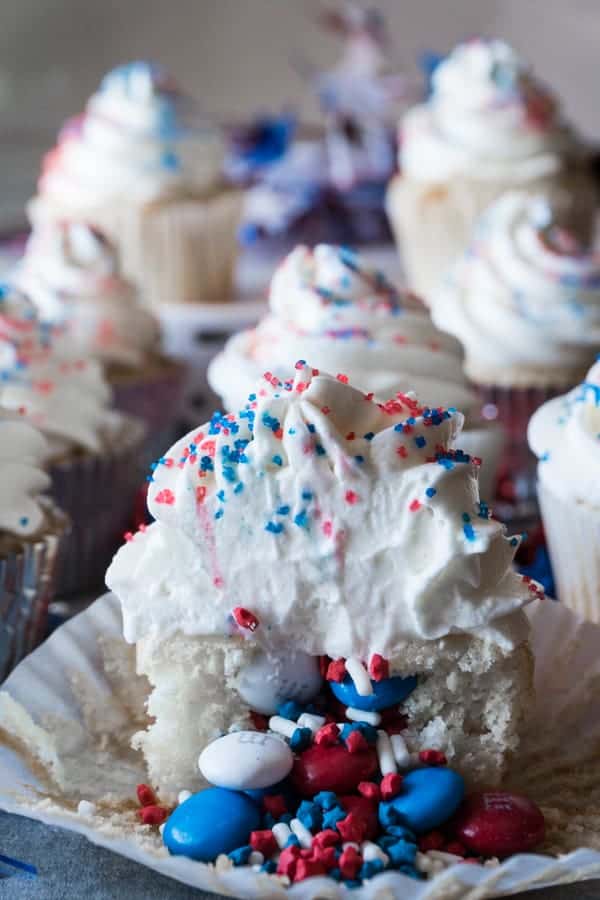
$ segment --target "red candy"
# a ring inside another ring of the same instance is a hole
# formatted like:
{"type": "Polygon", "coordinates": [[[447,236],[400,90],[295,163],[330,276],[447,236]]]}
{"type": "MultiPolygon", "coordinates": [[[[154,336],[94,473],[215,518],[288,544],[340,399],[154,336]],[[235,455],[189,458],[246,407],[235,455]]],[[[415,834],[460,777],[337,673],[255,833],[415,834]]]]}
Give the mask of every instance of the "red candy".
{"type": "Polygon", "coordinates": [[[384,776],[380,784],[380,788],[381,796],[384,801],[390,800],[397,796],[401,791],[403,779],[402,776],[396,773],[390,773],[384,776]]]}
{"type": "Polygon", "coordinates": [[[271,830],[266,829],[252,832],[249,840],[250,846],[256,851],[261,852],[266,859],[270,858],[277,850],[278,846],[275,838],[271,830]]]}
{"type": "Polygon", "coordinates": [[[355,879],[362,864],[362,857],[353,847],[349,847],[344,850],[339,859],[339,868],[343,878],[352,880],[355,879]]]}
{"type": "Polygon", "coordinates": [[[137,813],[139,818],[144,825],[160,825],[165,822],[168,816],[168,810],[163,807],[156,805],[148,805],[138,810],[137,813]]]}
{"type": "Polygon", "coordinates": [[[296,758],[292,772],[292,781],[295,788],[301,796],[311,798],[321,791],[331,791],[337,794],[347,794],[353,792],[361,781],[371,780],[378,771],[378,759],[376,749],[370,746],[363,752],[350,753],[344,745],[340,744],[330,747],[325,747],[314,744],[296,758]]]}
{"type": "Polygon", "coordinates": [[[542,842],[545,834],[545,825],[543,815],[538,807],[526,797],[506,792],[499,791],[475,793],[466,798],[452,824],[452,830],[457,839],[472,853],[482,856],[496,856],[502,858],[516,853],[529,851],[542,842]]]}
{"type": "Polygon", "coordinates": [[[435,749],[426,749],[419,752],[419,760],[423,763],[430,766],[443,766],[447,765],[447,758],[443,752],[435,749]]]}
{"type": "Polygon", "coordinates": [[[157,799],[154,791],[148,784],[138,784],[136,791],[139,803],[143,807],[149,806],[157,804],[157,799]]]}
{"type": "MultiPolygon", "coordinates": [[[[363,796],[353,796],[340,796],[339,801],[341,806],[344,810],[358,819],[364,827],[364,839],[373,840],[378,836],[380,830],[377,805],[367,798],[363,796]]],[[[343,838],[347,840],[355,841],[355,838],[343,838]]]]}

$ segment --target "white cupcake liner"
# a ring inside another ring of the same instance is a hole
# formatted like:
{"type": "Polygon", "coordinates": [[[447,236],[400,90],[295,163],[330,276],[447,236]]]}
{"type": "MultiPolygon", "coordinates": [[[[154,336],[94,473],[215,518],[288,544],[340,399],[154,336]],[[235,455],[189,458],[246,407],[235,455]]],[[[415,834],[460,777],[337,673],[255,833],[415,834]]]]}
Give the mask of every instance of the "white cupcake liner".
{"type": "Polygon", "coordinates": [[[484,181],[465,177],[455,177],[449,182],[432,183],[415,180],[400,174],[395,176],[389,184],[386,199],[386,210],[403,261],[408,285],[427,302],[452,263],[468,248],[475,222],[488,206],[508,190],[520,189],[533,193],[543,192],[573,212],[574,220],[591,225],[593,211],[590,199],[596,190],[586,171],[582,168],[519,184],[509,180],[484,181]]]}
{"type": "Polygon", "coordinates": [[[101,453],[83,455],[51,464],[49,472],[52,479],[52,495],[56,502],[71,518],[72,530],[62,546],[56,594],[58,599],[101,589],[104,583],[105,572],[114,554],[123,541],[123,534],[132,527],[136,498],[143,482],[143,450],[146,431],[142,421],[131,418],[115,446],[101,453]]]}
{"type": "Polygon", "coordinates": [[[386,872],[352,890],[325,877],[312,878],[285,889],[280,883],[246,867],[222,870],[166,853],[156,832],[138,827],[133,809],[136,785],[147,778],[141,758],[131,753],[127,736],[141,724],[132,722],[132,708],[140,714],[146,689],[136,676],[131,649],[124,644],[119,603],[113,595],[106,595],[57,630],[46,643],[16,669],[0,692],[0,717],[12,740],[4,747],[0,735],[0,808],[79,832],[95,843],[196,888],[242,898],[385,900],[481,900],[537,887],[600,876],[600,852],[580,846],[582,813],[587,810],[593,819],[596,811],[588,776],[570,784],[561,813],[574,820],[557,819],[553,811],[564,777],[569,777],[567,762],[594,750],[600,737],[600,706],[596,701],[600,676],[599,627],[583,623],[561,603],[536,602],[528,609],[536,667],[536,700],[529,712],[523,750],[515,762],[512,788],[530,794],[548,810],[549,841],[541,853],[517,855],[492,868],[459,863],[427,882],[417,882],[396,871],[386,872]],[[99,815],[76,814],[80,798],[99,804],[99,815]],[[110,667],[103,663],[102,648],[110,648],[110,667]],[[114,821],[126,809],[132,810],[128,821],[114,821]],[[555,837],[563,838],[570,831],[570,839],[555,847],[555,837]],[[64,782],[64,788],[58,787],[54,775],[64,782]],[[550,848],[565,855],[548,855],[550,848]],[[78,736],[74,753],[73,734],[78,736]]]}
{"type": "Polygon", "coordinates": [[[600,623],[600,510],[573,501],[569,502],[558,496],[540,480],[538,484],[538,497],[558,598],[562,602],[584,619],[600,623]]]}
{"type": "Polygon", "coordinates": [[[54,592],[60,545],[68,530],[68,522],[65,516],[49,503],[48,509],[52,522],[52,530],[31,542],[23,541],[20,547],[0,557],[0,682],[5,678],[13,667],[44,638],[47,622],[48,607],[54,592]]]}

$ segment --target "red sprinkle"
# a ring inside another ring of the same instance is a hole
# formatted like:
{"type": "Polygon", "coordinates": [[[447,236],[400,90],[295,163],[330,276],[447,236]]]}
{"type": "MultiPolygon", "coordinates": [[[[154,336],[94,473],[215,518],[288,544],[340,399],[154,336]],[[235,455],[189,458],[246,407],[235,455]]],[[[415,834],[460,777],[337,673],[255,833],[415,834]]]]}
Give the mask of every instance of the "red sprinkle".
{"type": "Polygon", "coordinates": [[[331,662],[327,669],[326,680],[337,682],[342,682],[346,676],[345,659],[339,659],[331,662]]]}
{"type": "Polygon", "coordinates": [[[379,682],[389,677],[389,663],[384,657],[379,654],[373,654],[369,663],[369,672],[370,676],[374,681],[379,682]]]}
{"type": "Polygon", "coordinates": [[[278,847],[277,842],[271,830],[263,830],[253,831],[250,835],[249,843],[254,850],[260,852],[264,855],[265,859],[269,858],[277,852],[278,847]]]}
{"type": "Polygon", "coordinates": [[[362,864],[362,856],[358,853],[354,847],[349,847],[344,850],[339,859],[338,864],[343,878],[346,879],[354,880],[362,864]]]}
{"type": "Polygon", "coordinates": [[[149,785],[143,783],[138,785],[136,790],[138,801],[142,807],[152,806],[157,804],[157,800],[155,792],[149,785]]]}
{"type": "Polygon", "coordinates": [[[287,811],[287,807],[285,799],[281,793],[276,795],[267,795],[263,797],[262,802],[263,809],[270,814],[276,819],[280,819],[287,811]]]}
{"type": "Polygon", "coordinates": [[[157,805],[148,805],[138,810],[137,814],[143,825],[160,825],[165,822],[168,816],[168,810],[161,806],[157,805]]]}
{"type": "Polygon", "coordinates": [[[314,836],[312,843],[313,847],[316,847],[322,849],[333,847],[341,841],[341,836],[339,832],[333,829],[326,829],[319,832],[314,836]]]}
{"type": "Polygon", "coordinates": [[[248,629],[253,633],[259,625],[259,620],[252,612],[242,607],[235,607],[233,610],[233,616],[237,624],[242,628],[248,629]]]}
{"type": "Polygon", "coordinates": [[[377,802],[379,802],[381,795],[379,786],[373,782],[360,782],[357,789],[359,794],[368,799],[377,802]]]}
{"type": "Polygon", "coordinates": [[[343,840],[347,842],[361,843],[365,836],[365,823],[354,813],[349,813],[346,818],[337,822],[336,827],[342,836],[343,840]]]}
{"type": "Polygon", "coordinates": [[[350,753],[358,753],[366,751],[369,747],[369,745],[364,736],[359,730],[351,732],[345,741],[345,745],[350,753]]]}
{"type": "Polygon", "coordinates": [[[353,505],[357,503],[359,499],[358,495],[354,491],[348,490],[345,495],[346,502],[351,505],[353,505]]]}
{"type": "Polygon", "coordinates": [[[155,502],[160,504],[173,505],[175,501],[175,496],[172,490],[165,488],[158,492],[155,497],[155,502]]]}
{"type": "Polygon", "coordinates": [[[349,380],[348,376],[344,374],[339,373],[336,375],[336,379],[342,383],[347,384],[349,380]]]}
{"type": "Polygon", "coordinates": [[[441,751],[433,749],[426,749],[419,752],[419,760],[426,765],[435,766],[442,766],[447,765],[447,759],[444,753],[441,751]]]}
{"type": "Polygon", "coordinates": [[[196,501],[199,505],[204,502],[207,492],[206,486],[202,485],[196,488],[196,501]]]}
{"type": "Polygon", "coordinates": [[[281,851],[277,867],[277,873],[281,875],[286,875],[293,881],[295,877],[296,868],[299,858],[300,860],[300,848],[296,846],[290,846],[281,851]]]}
{"type": "Polygon", "coordinates": [[[415,512],[419,510],[421,508],[421,504],[419,500],[415,498],[416,499],[413,499],[409,505],[409,509],[411,512],[415,512]]]}
{"type": "Polygon", "coordinates": [[[326,866],[322,861],[315,859],[306,859],[302,858],[298,860],[295,868],[294,881],[297,882],[309,877],[319,875],[326,874],[326,866]]]}
{"type": "Polygon", "coordinates": [[[313,844],[312,853],[312,858],[322,863],[325,867],[328,870],[335,867],[336,863],[336,852],[334,846],[327,846],[323,847],[318,845],[313,844]]]}
{"type": "Polygon", "coordinates": [[[401,775],[396,773],[389,773],[384,776],[380,784],[381,797],[385,801],[391,800],[400,793],[402,786],[403,779],[401,775]]]}
{"type": "Polygon", "coordinates": [[[340,732],[340,731],[336,723],[332,722],[319,728],[314,737],[314,743],[320,746],[332,746],[337,744],[340,732]]]}
{"type": "Polygon", "coordinates": [[[397,454],[402,458],[407,458],[408,454],[407,448],[403,445],[400,445],[397,449],[397,454]]]}

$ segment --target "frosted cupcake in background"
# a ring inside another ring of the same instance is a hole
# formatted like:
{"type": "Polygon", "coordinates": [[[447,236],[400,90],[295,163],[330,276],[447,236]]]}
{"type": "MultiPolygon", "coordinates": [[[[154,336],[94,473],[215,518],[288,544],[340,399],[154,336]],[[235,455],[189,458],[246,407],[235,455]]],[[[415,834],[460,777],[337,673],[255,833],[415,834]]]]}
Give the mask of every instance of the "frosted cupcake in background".
{"type": "Polygon", "coordinates": [[[47,443],[40,433],[27,424],[0,413],[0,682],[24,655],[44,637],[48,607],[54,590],[60,545],[68,528],[68,520],[46,494],[50,488],[50,477],[42,470],[48,451],[47,443]]]}
{"type": "Polygon", "coordinates": [[[570,231],[559,224],[548,201],[514,191],[497,201],[481,219],[469,251],[455,264],[439,289],[431,295],[432,318],[438,326],[458,338],[465,347],[465,373],[478,387],[484,414],[501,422],[506,430],[508,445],[505,465],[512,476],[507,483],[507,500],[529,502],[535,495],[535,460],[527,448],[526,435],[528,420],[541,403],[581,381],[600,346],[600,259],[570,231]]]}
{"type": "Polygon", "coordinates": [[[46,439],[45,463],[51,476],[53,498],[68,514],[74,524],[62,558],[59,595],[96,588],[102,584],[103,571],[131,522],[134,503],[141,482],[140,457],[146,430],[140,420],[116,411],[111,404],[111,394],[98,363],[77,355],[70,340],[37,319],[35,308],[29,299],[15,287],[0,286],[0,413],[18,418],[39,430],[46,439]]]}
{"type": "Polygon", "coordinates": [[[457,46],[433,71],[431,95],[426,102],[409,110],[400,125],[399,173],[390,181],[387,197],[387,211],[401,252],[409,285],[428,300],[447,268],[466,247],[475,221],[488,205],[506,191],[517,188],[534,192],[543,191],[561,205],[579,230],[589,229],[596,199],[589,148],[563,121],[557,100],[535,77],[513,49],[501,41],[476,39],[457,46]]]}
{"type": "Polygon", "coordinates": [[[538,496],[559,599],[584,618],[600,623],[600,358],[589,371],[584,381],[566,395],[550,400],[537,411],[530,422],[528,433],[531,448],[538,458],[538,496]]]}
{"type": "Polygon", "coordinates": [[[81,222],[52,223],[34,230],[28,243],[17,277],[19,285],[26,291],[36,307],[41,321],[64,330],[64,340],[71,340],[76,352],[86,359],[95,359],[102,365],[107,381],[112,389],[114,407],[144,419],[153,444],[160,450],[171,439],[183,404],[185,366],[161,353],[161,337],[158,319],[142,305],[138,289],[121,274],[117,249],[104,235],[92,226],[81,222]]]}
{"type": "Polygon", "coordinates": [[[354,386],[379,398],[388,398],[399,392],[415,391],[424,404],[456,407],[467,415],[467,426],[461,434],[461,448],[483,460],[481,479],[483,496],[491,498],[502,445],[501,431],[479,417],[477,394],[469,388],[463,371],[462,350],[459,341],[435,328],[428,311],[415,295],[397,289],[381,272],[369,266],[365,259],[346,248],[322,244],[312,249],[301,245],[285,258],[273,276],[269,298],[270,312],[255,329],[243,331],[231,338],[209,367],[209,381],[228,411],[240,409],[263,373],[267,370],[283,381],[292,359],[307,358],[316,366],[335,373],[344,373],[354,386]]]}
{"type": "Polygon", "coordinates": [[[57,146],[44,159],[37,192],[28,209],[33,225],[49,220],[81,219],[100,227],[119,246],[125,274],[141,286],[144,298],[149,304],[227,301],[230,297],[237,251],[237,228],[241,216],[243,192],[227,186],[221,174],[225,148],[217,128],[200,122],[196,108],[162,68],[147,62],[134,62],[119,67],[107,74],[81,116],[68,122],[59,135],[57,146]]]}

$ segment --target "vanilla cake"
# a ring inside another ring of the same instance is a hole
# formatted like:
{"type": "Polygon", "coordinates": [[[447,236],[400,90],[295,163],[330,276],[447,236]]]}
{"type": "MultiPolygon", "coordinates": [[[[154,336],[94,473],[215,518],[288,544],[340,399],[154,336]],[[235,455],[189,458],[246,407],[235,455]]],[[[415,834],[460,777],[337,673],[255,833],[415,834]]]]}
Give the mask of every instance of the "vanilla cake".
{"type": "Polygon", "coordinates": [[[148,506],[156,521],[133,536],[116,555],[107,573],[107,584],[121,600],[126,641],[136,645],[138,671],[149,679],[148,711],[152,723],[132,739],[144,753],[151,782],[170,800],[183,788],[193,791],[204,786],[197,768],[198,753],[220,733],[256,726],[257,714],[273,715],[284,698],[309,699],[330,687],[338,700],[333,715],[345,714],[339,698],[369,692],[369,673],[381,672],[403,688],[389,708],[364,715],[366,720],[395,722],[410,755],[433,746],[472,784],[497,784],[519,743],[519,727],[531,700],[532,664],[524,605],[539,593],[538,586],[513,572],[512,562],[520,540],[508,537],[478,495],[478,461],[454,448],[464,417],[455,409],[423,408],[412,394],[399,394],[384,404],[352,388],[345,377],[322,374],[300,361],[293,378],[283,383],[268,373],[239,415],[221,414],[181,439],[157,462],[149,488],[148,506]]]}

